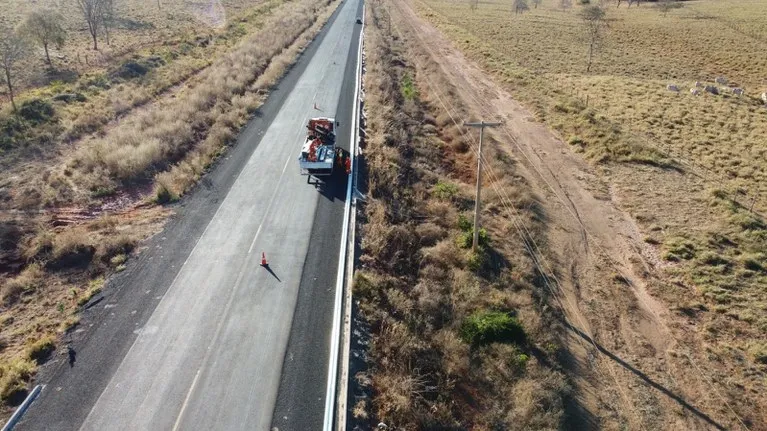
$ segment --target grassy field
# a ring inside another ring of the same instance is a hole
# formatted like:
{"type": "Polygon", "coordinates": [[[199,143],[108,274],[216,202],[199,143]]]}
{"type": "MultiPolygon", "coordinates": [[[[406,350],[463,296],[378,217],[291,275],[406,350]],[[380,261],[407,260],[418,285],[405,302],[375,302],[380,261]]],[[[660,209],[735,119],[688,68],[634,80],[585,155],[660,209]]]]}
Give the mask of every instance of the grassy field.
{"type": "Polygon", "coordinates": [[[767,9],[761,1],[751,0],[683,2],[681,7],[665,14],[651,4],[617,8],[614,2],[604,4],[608,26],[590,73],[586,73],[587,46],[579,6],[563,9],[550,0],[522,14],[514,14],[508,2],[484,1],[473,11],[467,1],[415,0],[419,13],[446,34],[454,44],[492,76],[588,160],[612,184],[611,197],[634,217],[657,257],[664,282],[651,285],[651,292],[674,311],[680,338],[701,337],[704,348],[699,353],[724,384],[726,395],[741,413],[753,418],[763,417],[752,401],[764,399],[755,388],[761,387],[767,371],[767,256],[767,224],[764,219],[767,209],[767,111],[758,95],[767,90],[767,57],[767,9]],[[697,81],[718,87],[721,94],[690,94],[697,81]],[[729,90],[735,87],[745,88],[745,95],[737,96],[729,90]],[[714,83],[716,77],[726,77],[728,85],[714,83]],[[680,93],[666,89],[670,84],[679,85],[680,93]]]}
{"type": "MultiPolygon", "coordinates": [[[[434,63],[414,60],[423,57],[415,42],[405,35],[380,2],[368,3],[365,39],[367,66],[365,77],[367,124],[364,146],[366,181],[362,186],[367,196],[361,222],[361,270],[356,273],[353,292],[361,313],[370,330],[371,341],[367,355],[368,369],[355,377],[373,396],[358,401],[352,412],[363,430],[383,421],[391,429],[558,429],[564,422],[564,405],[570,388],[555,359],[559,349],[555,336],[561,329],[544,307],[543,292],[536,286],[534,266],[529,256],[518,251],[524,248],[521,238],[510,234],[512,227],[499,194],[488,190],[479,252],[471,253],[471,216],[474,154],[471,148],[474,141],[463,137],[463,131],[437,103],[436,91],[455,96],[455,89],[434,63]]],[[[524,215],[519,220],[530,232],[539,232],[541,222],[532,214],[535,199],[516,174],[512,160],[491,149],[485,155],[499,175],[493,183],[515,197],[524,215]]],[[[458,99],[451,100],[460,115],[470,115],[458,99]]]]}
{"type": "Polygon", "coordinates": [[[42,86],[52,79],[68,80],[77,75],[112,65],[119,58],[144,48],[162,46],[176,39],[216,34],[244,14],[260,4],[262,0],[222,0],[198,1],[176,0],[127,0],[116,2],[116,18],[110,33],[110,41],[108,45],[104,34],[98,35],[99,51],[93,50],[91,37],[81,11],[75,1],[53,0],[28,1],[24,0],[0,0],[0,8],[3,12],[0,24],[12,28],[22,22],[26,15],[33,11],[45,8],[57,11],[62,17],[62,23],[68,35],[67,40],[61,49],[52,49],[51,54],[55,73],[49,73],[44,66],[42,50],[35,49],[22,76],[25,86],[42,86]]]}
{"type": "MultiPolygon", "coordinates": [[[[1,126],[0,231],[2,243],[0,283],[0,399],[9,406],[20,402],[38,363],[44,363],[59,346],[60,337],[78,325],[78,312],[89,299],[108,286],[109,275],[121,271],[142,240],[158,231],[171,211],[161,205],[177,199],[193,185],[232,141],[271,89],[324,24],[338,3],[323,0],[269,1],[239,4],[227,10],[226,20],[213,28],[199,25],[195,34],[174,26],[174,36],[164,41],[153,36],[151,46],[136,45],[131,51],[66,82],[57,81],[24,90],[18,97],[19,113],[14,115],[6,105],[0,113],[1,126]]],[[[179,14],[192,4],[176,5],[179,14]]],[[[162,4],[163,11],[171,11],[171,4],[162,4]]]]}

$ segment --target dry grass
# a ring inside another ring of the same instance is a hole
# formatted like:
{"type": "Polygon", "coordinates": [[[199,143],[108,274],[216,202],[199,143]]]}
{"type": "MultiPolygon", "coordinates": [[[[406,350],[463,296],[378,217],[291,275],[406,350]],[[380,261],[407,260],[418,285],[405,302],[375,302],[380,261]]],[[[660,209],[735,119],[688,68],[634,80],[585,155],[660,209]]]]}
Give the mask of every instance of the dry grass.
{"type": "MultiPolygon", "coordinates": [[[[419,77],[426,74],[448,92],[452,85],[441,77],[432,63],[427,70],[410,65],[409,58],[418,55],[417,48],[398,33],[389,33],[389,16],[379,3],[368,4],[366,35],[367,70],[365,82],[368,116],[364,154],[367,167],[367,196],[361,230],[363,270],[357,272],[353,293],[360,302],[360,311],[371,328],[372,338],[368,354],[369,371],[359,379],[373,390],[372,400],[355,405],[354,417],[368,426],[382,421],[393,429],[461,429],[558,428],[561,424],[567,383],[549,355],[535,346],[554,345],[554,329],[544,322],[534,294],[532,265],[518,240],[493,242],[493,238],[507,228],[509,221],[503,216],[486,210],[483,216],[490,240],[479,254],[479,264],[472,266],[477,257],[456,245],[456,239],[466,231],[459,216],[471,205],[472,157],[454,129],[434,114],[439,112],[419,77]],[[492,311],[515,314],[512,321],[520,323],[527,337],[499,338],[472,344],[461,339],[461,329],[472,316],[492,311]]],[[[515,174],[512,164],[502,161],[505,173],[500,176],[515,174]]],[[[488,207],[499,204],[498,197],[489,196],[488,207]]],[[[511,188],[525,189],[525,184],[518,181],[511,188]]],[[[485,155],[497,159],[492,150],[485,155]]]]}
{"type": "Polygon", "coordinates": [[[52,76],[46,74],[42,51],[35,51],[29,60],[24,78],[25,84],[35,86],[53,79],[66,77],[73,73],[81,74],[98,70],[113,64],[118,59],[126,55],[148,47],[160,47],[164,43],[180,38],[202,36],[218,33],[229,25],[237,25],[237,19],[261,3],[241,0],[223,0],[210,7],[207,3],[189,2],[182,0],[163,0],[159,9],[156,1],[127,0],[116,3],[117,21],[110,33],[110,45],[107,44],[103,34],[99,35],[99,51],[93,51],[91,38],[81,12],[75,3],[58,0],[44,0],[32,2],[17,0],[1,0],[0,7],[3,12],[2,23],[12,28],[21,22],[26,14],[36,9],[47,8],[55,10],[63,16],[63,25],[68,33],[68,39],[63,48],[51,50],[52,65],[60,71],[52,76]]]}
{"type": "Polygon", "coordinates": [[[767,9],[758,0],[691,1],[665,15],[650,5],[615,8],[614,2],[606,8],[610,28],[590,74],[585,73],[585,47],[577,6],[569,10],[558,9],[559,2],[549,1],[521,15],[513,15],[508,4],[497,1],[481,2],[474,12],[467,2],[432,0],[415,1],[419,13],[446,34],[452,42],[561,135],[571,148],[596,164],[599,172],[612,184],[611,198],[634,217],[656,257],[659,281],[648,282],[650,292],[675,312],[671,325],[679,330],[675,338],[690,348],[738,414],[756,429],[762,429],[763,386],[765,375],[763,348],[767,340],[767,270],[767,225],[763,219],[767,209],[767,111],[757,96],[767,89],[767,61],[763,54],[766,47],[767,9]],[[688,91],[699,80],[711,86],[718,75],[729,79],[722,95],[693,95],[688,91]],[[730,87],[744,87],[747,95],[738,97],[726,90],[730,87]],[[668,84],[679,85],[681,93],[665,89],[668,84]]]}
{"type": "MultiPolygon", "coordinates": [[[[123,122],[104,137],[82,148],[73,160],[73,167],[87,172],[104,171],[114,180],[125,182],[141,180],[181,159],[195,147],[202,137],[209,141],[206,146],[216,149],[228,143],[245,120],[249,109],[255,108],[255,100],[239,104],[241,110],[234,110],[233,98],[260,89],[251,87],[269,65],[273,58],[292,45],[295,40],[314,24],[321,9],[317,7],[317,2],[306,1],[282,9],[264,25],[261,30],[247,37],[232,51],[215,62],[198,76],[195,85],[182,92],[170,103],[154,106],[136,118],[123,122]]],[[[177,196],[199,175],[204,166],[188,165],[177,168],[176,175],[159,177],[160,186],[177,196]]]]}
{"type": "Polygon", "coordinates": [[[0,397],[5,405],[14,405],[21,401],[16,395],[25,393],[27,383],[34,372],[35,364],[46,361],[58,342],[57,338],[77,325],[79,309],[103,288],[107,276],[123,265],[139,240],[157,231],[168,214],[160,208],[85,219],[72,226],[51,227],[50,220],[26,232],[19,240],[22,251],[18,254],[29,263],[16,275],[3,277],[0,328],[0,338],[3,344],[0,353],[0,368],[4,374],[0,379],[0,397]]]}
{"type": "Polygon", "coordinates": [[[743,35],[760,32],[767,22],[767,17],[759,1],[741,0],[724,10],[714,1],[690,2],[664,17],[654,7],[626,8],[607,8],[610,25],[603,48],[598,54],[591,74],[585,74],[586,47],[577,10],[562,11],[553,1],[522,15],[510,14],[505,3],[487,1],[472,13],[467,3],[426,0],[420,4],[421,13],[445,32],[459,47],[493,74],[564,136],[577,149],[596,161],[616,160],[661,165],[694,163],[693,169],[724,183],[729,192],[740,187],[766,207],[765,168],[761,163],[767,150],[761,137],[767,132],[767,120],[757,96],[767,89],[767,79],[763,75],[767,62],[761,54],[767,44],[764,39],[743,35]],[[748,93],[744,98],[730,94],[693,96],[687,91],[697,81],[711,83],[718,76],[726,76],[731,87],[744,87],[748,93]],[[677,84],[682,90],[680,94],[666,90],[666,84],[677,84]]]}

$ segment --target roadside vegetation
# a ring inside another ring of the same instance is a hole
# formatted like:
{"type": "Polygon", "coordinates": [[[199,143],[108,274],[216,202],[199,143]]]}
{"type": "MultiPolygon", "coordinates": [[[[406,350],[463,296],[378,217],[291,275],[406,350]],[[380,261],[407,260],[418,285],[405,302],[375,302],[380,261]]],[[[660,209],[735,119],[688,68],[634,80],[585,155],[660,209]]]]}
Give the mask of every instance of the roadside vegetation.
{"type": "Polygon", "coordinates": [[[695,357],[695,364],[709,373],[729,404],[715,407],[739,426],[745,424],[751,429],[763,429],[763,386],[767,372],[764,352],[767,345],[767,235],[767,108],[760,96],[766,89],[767,9],[757,0],[669,2],[600,2],[604,24],[594,43],[593,10],[597,2],[538,1],[517,12],[507,1],[478,2],[433,0],[412,0],[419,14],[443,32],[459,49],[553,129],[572,149],[591,162],[610,187],[607,197],[629,213],[641,229],[653,263],[653,277],[648,277],[648,290],[674,313],[670,324],[682,348],[669,353],[675,357],[695,357]]]}
{"type": "Polygon", "coordinates": [[[537,236],[542,224],[533,211],[537,202],[516,174],[513,160],[491,148],[484,155],[498,176],[486,182],[479,252],[471,253],[473,193],[475,158],[474,143],[440,106],[434,84],[458,113],[468,116],[450,83],[440,75],[437,64],[419,64],[418,44],[405,38],[381,2],[367,3],[365,97],[367,117],[364,162],[366,198],[360,222],[362,253],[352,292],[371,337],[366,359],[368,369],[355,377],[372,395],[352,405],[354,417],[365,428],[384,422],[390,429],[559,429],[564,422],[564,407],[570,388],[556,361],[560,349],[556,336],[561,328],[545,306],[547,294],[538,286],[536,272],[522,239],[514,233],[515,226],[537,236]],[[500,190],[515,197],[517,218],[510,220],[500,190]]]}
{"type": "Polygon", "coordinates": [[[17,74],[16,110],[9,101],[0,108],[0,243],[0,397],[6,405],[16,405],[25,395],[37,365],[60,353],[59,342],[79,323],[78,312],[106,287],[109,275],[125,270],[142,240],[158,231],[173,209],[162,206],[186,194],[234,140],[238,132],[265,99],[269,91],[326,21],[338,3],[327,0],[267,0],[249,4],[237,1],[192,13],[189,4],[139,2],[122,3],[111,17],[103,17],[96,35],[100,51],[89,51],[87,63],[81,45],[94,43],[81,11],[68,4],[55,11],[62,16],[63,28],[55,28],[48,42],[48,56],[39,38],[32,38],[28,28],[31,15],[21,6],[9,17],[25,23],[15,34],[26,39],[25,46],[41,45],[39,58],[24,56],[21,65],[45,65],[49,56],[52,64],[42,67],[49,79],[29,73],[17,74]],[[142,26],[131,20],[148,20],[142,26]]]}

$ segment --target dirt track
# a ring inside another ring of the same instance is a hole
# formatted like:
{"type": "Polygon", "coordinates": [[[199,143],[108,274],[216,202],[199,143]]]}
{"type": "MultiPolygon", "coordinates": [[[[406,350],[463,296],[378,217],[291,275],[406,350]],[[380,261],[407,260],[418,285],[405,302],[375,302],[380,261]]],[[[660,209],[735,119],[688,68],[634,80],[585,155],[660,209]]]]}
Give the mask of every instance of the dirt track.
{"type": "MultiPolygon", "coordinates": [[[[532,115],[475,65],[454,48],[444,36],[416,14],[411,3],[399,0],[392,3],[391,12],[406,38],[420,46],[422,54],[416,63],[434,62],[455,86],[466,106],[489,122],[501,117],[506,125],[493,132],[505,151],[520,162],[520,167],[544,209],[548,224],[546,247],[542,249],[541,271],[550,274],[547,285],[556,295],[571,331],[563,337],[571,356],[565,362],[573,378],[577,405],[571,407],[572,422],[568,427],[610,429],[762,429],[752,421],[748,428],[741,421],[742,411],[735,412],[718,390],[718,383],[697,354],[704,352],[701,343],[694,336],[686,337],[684,321],[648,293],[649,283],[665,283],[656,251],[647,245],[632,218],[620,208],[618,189],[611,184],[608,170],[598,171],[586,163],[544,125],[536,122],[532,115]]],[[[448,109],[451,101],[443,100],[448,109]]]]}

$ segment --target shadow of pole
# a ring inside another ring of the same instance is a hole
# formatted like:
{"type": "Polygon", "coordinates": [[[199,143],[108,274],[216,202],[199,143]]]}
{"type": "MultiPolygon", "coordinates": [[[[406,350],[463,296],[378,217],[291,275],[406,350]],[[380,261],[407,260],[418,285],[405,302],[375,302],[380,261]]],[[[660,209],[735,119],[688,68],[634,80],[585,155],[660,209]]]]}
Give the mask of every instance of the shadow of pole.
{"type": "Polygon", "coordinates": [[[719,430],[726,430],[726,428],[714,420],[709,416],[695,407],[679,396],[653,380],[641,371],[637,369],[606,349],[586,334],[568,322],[564,322],[568,329],[589,343],[595,346],[602,353],[641,379],[654,388],[671,398],[684,408],[712,426],[719,430]]]}

